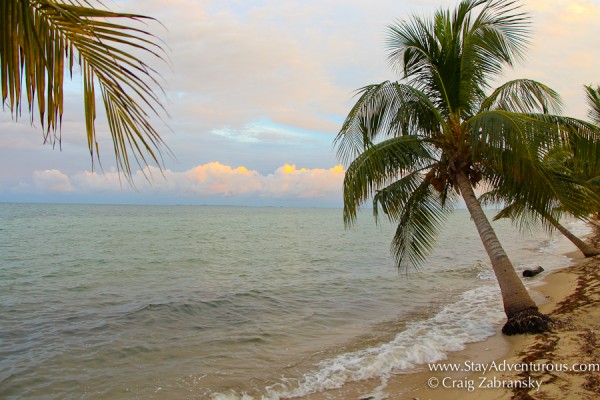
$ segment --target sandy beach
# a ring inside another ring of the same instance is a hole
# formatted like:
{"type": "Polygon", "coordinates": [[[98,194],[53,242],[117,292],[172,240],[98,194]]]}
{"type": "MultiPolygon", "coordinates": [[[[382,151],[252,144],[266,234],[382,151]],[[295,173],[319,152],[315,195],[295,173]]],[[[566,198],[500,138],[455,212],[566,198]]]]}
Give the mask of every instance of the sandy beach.
{"type": "MultiPolygon", "coordinates": [[[[447,359],[432,365],[425,365],[418,370],[374,380],[347,384],[342,389],[315,394],[304,398],[310,400],[341,399],[439,400],[457,399],[597,399],[600,395],[600,283],[600,256],[585,259],[578,251],[567,255],[573,259],[573,266],[532,278],[540,280],[540,285],[535,288],[534,296],[542,311],[555,319],[556,323],[552,333],[534,335],[504,336],[500,332],[485,341],[470,344],[462,351],[450,353],[447,359]]],[[[600,247],[600,230],[596,227],[588,240],[600,247]]]]}

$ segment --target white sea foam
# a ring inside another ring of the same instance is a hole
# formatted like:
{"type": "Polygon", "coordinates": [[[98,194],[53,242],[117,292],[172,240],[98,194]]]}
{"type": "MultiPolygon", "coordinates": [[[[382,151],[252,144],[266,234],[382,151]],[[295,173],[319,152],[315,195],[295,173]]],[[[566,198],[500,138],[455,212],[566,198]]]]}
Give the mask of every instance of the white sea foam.
{"type": "MultiPolygon", "coordinates": [[[[384,387],[387,376],[406,370],[413,369],[420,365],[446,359],[448,352],[463,350],[467,343],[481,341],[495,334],[497,325],[504,317],[499,291],[496,286],[486,284],[463,293],[458,301],[446,306],[431,318],[409,324],[405,330],[397,335],[392,341],[373,347],[340,355],[321,362],[316,370],[306,374],[298,381],[290,381],[268,388],[268,394],[261,399],[277,400],[281,398],[298,397],[321,391],[339,388],[348,382],[380,377],[384,387]]],[[[217,394],[213,395],[213,400],[251,400],[251,396],[230,394],[217,394]]]]}

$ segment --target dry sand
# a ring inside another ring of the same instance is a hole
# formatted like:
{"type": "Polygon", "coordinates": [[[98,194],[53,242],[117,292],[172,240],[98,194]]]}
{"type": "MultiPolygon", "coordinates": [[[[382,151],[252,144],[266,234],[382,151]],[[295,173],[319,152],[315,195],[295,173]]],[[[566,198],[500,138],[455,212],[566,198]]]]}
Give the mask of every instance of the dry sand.
{"type": "MultiPolygon", "coordinates": [[[[394,375],[385,381],[375,380],[346,384],[343,389],[319,393],[303,398],[307,400],[344,399],[352,400],[369,399],[374,394],[379,398],[392,400],[409,399],[427,400],[470,399],[600,399],[600,256],[586,259],[573,253],[575,265],[549,274],[543,278],[544,284],[534,289],[540,293],[536,299],[542,311],[557,321],[552,333],[507,337],[499,333],[483,342],[470,344],[465,350],[449,354],[448,359],[437,364],[444,365],[459,364],[465,372],[430,372],[427,365],[417,371],[394,375]],[[483,368],[489,369],[484,374],[483,368]]],[[[600,229],[596,228],[590,241],[600,248],[600,229]]]]}

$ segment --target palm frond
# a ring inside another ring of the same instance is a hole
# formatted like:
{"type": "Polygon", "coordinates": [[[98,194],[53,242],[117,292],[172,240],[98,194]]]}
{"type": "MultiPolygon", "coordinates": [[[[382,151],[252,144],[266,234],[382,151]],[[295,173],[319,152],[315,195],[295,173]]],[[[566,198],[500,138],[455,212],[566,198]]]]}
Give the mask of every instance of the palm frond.
{"type": "MultiPolygon", "coordinates": [[[[569,137],[556,122],[559,118],[544,114],[534,115],[527,115],[502,111],[485,111],[468,121],[472,128],[472,142],[479,140],[486,145],[474,147],[474,158],[486,166],[483,170],[487,180],[491,182],[493,187],[502,189],[509,202],[516,196],[520,196],[529,207],[541,213],[549,213],[560,204],[576,216],[586,215],[590,210],[585,205],[593,201],[593,190],[563,164],[553,166],[547,159],[550,153],[558,147],[569,143],[569,137]]],[[[584,144],[582,140],[578,140],[580,147],[597,148],[592,141],[584,144]]]]}
{"type": "Polygon", "coordinates": [[[600,125],[600,86],[594,88],[590,85],[591,86],[585,86],[586,96],[589,108],[588,115],[591,121],[595,123],[596,125],[600,125]]]}
{"type": "Polygon", "coordinates": [[[398,179],[405,175],[421,170],[430,164],[432,160],[431,154],[425,143],[416,136],[402,136],[384,141],[374,145],[366,150],[353,161],[346,171],[343,187],[344,205],[344,220],[347,225],[351,225],[355,219],[360,205],[376,193],[376,191],[393,181],[398,179]]]}
{"type": "Polygon", "coordinates": [[[398,136],[419,134],[423,136],[431,136],[442,129],[444,121],[435,107],[423,93],[408,85],[387,81],[382,83],[365,87],[360,90],[360,97],[349,113],[338,134],[334,141],[338,157],[342,162],[347,163],[380,139],[398,136]]]}
{"type": "Polygon", "coordinates": [[[507,82],[498,88],[481,103],[480,111],[495,110],[504,110],[517,113],[546,113],[550,112],[555,113],[561,113],[562,102],[557,92],[547,86],[535,81],[527,79],[518,79],[507,82]]]}
{"type": "MultiPolygon", "coordinates": [[[[527,207],[527,205],[518,201],[513,201],[513,202],[505,205],[503,209],[496,214],[493,219],[495,221],[502,219],[510,219],[511,223],[515,226],[522,232],[530,232],[540,227],[549,232],[553,232],[554,228],[550,222],[539,213],[532,209],[527,207]]],[[[505,201],[508,199],[504,199],[499,194],[487,193],[481,196],[486,197],[492,194],[496,202],[497,200],[505,201]]],[[[557,209],[554,209],[556,219],[558,220],[557,209]]],[[[482,203],[487,202],[485,199],[480,199],[482,203]]]]}
{"type": "Polygon", "coordinates": [[[438,10],[433,18],[426,20],[414,15],[407,21],[402,20],[389,27],[388,43],[390,60],[393,66],[402,71],[409,84],[415,86],[429,97],[443,115],[447,116],[459,112],[462,116],[474,115],[484,97],[484,92],[488,87],[489,78],[500,73],[504,66],[512,66],[514,62],[522,58],[528,45],[530,18],[524,13],[516,12],[520,6],[517,1],[489,0],[464,0],[457,7],[453,14],[446,10],[438,10]],[[478,14],[474,16],[476,9],[478,14]]]}
{"type": "Polygon", "coordinates": [[[452,205],[448,204],[442,208],[438,194],[428,182],[422,179],[416,179],[415,174],[398,181],[379,191],[374,200],[375,205],[381,206],[391,220],[398,224],[391,246],[391,250],[399,269],[411,266],[418,269],[423,263],[432,250],[438,233],[442,228],[448,214],[452,209],[452,205]]]}
{"type": "Polygon", "coordinates": [[[39,119],[44,129],[44,140],[53,144],[60,141],[60,128],[63,112],[63,76],[67,71],[72,75],[75,62],[81,67],[87,140],[92,160],[99,158],[96,128],[96,88],[100,88],[113,142],[118,169],[131,177],[130,153],[141,167],[151,162],[162,166],[161,154],[166,147],[158,132],[151,123],[151,114],[160,117],[165,111],[158,96],[162,91],[157,72],[142,60],[143,53],[162,60],[162,48],[151,33],[123,23],[113,22],[119,20],[139,22],[152,19],[142,15],[113,12],[94,8],[87,2],[72,1],[60,2],[49,0],[4,0],[0,6],[0,14],[2,38],[0,42],[0,64],[3,102],[8,105],[15,118],[20,116],[23,91],[33,120],[34,104],[38,109],[39,119]]]}

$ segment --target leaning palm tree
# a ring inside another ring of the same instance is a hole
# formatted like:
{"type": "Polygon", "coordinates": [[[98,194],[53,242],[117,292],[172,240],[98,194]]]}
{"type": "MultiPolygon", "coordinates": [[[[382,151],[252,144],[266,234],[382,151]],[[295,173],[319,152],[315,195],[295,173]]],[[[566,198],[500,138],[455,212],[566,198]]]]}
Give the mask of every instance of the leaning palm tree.
{"type": "MultiPolygon", "coordinates": [[[[372,197],[376,219],[380,209],[398,226],[391,247],[399,266],[420,265],[428,254],[448,212],[452,210],[461,195],[476,226],[500,286],[507,321],[503,328],[505,334],[548,331],[551,320],[538,311],[497,237],[479,202],[474,189],[484,183],[491,187],[511,187],[529,201],[548,211],[552,207],[549,191],[566,193],[574,183],[552,171],[547,171],[540,159],[553,146],[565,142],[568,134],[591,134],[589,124],[547,113],[559,110],[560,102],[557,94],[546,86],[531,80],[511,81],[491,92],[490,80],[523,56],[527,48],[530,20],[515,1],[491,0],[462,0],[454,11],[441,9],[428,19],[415,16],[399,22],[389,28],[390,61],[403,73],[403,81],[369,85],[360,90],[360,97],[348,115],[335,141],[340,159],[349,164],[344,181],[344,217],[346,224],[352,224],[362,203],[372,197]]],[[[570,207],[576,208],[583,200],[577,191],[573,197],[564,196],[570,207]]]]}
{"type": "Polygon", "coordinates": [[[140,166],[150,163],[162,165],[161,154],[164,144],[150,120],[151,113],[158,116],[164,112],[159,95],[161,87],[157,79],[159,75],[143,61],[144,53],[162,60],[162,49],[151,33],[118,21],[144,21],[150,18],[140,15],[113,12],[94,8],[87,0],[1,0],[0,5],[0,74],[3,104],[9,108],[14,118],[20,117],[23,101],[28,105],[32,123],[35,106],[43,129],[44,141],[53,144],[60,143],[60,128],[63,112],[63,79],[67,71],[72,77],[75,63],[79,66],[83,84],[83,95],[87,140],[92,162],[99,159],[96,129],[96,90],[101,93],[118,169],[131,177],[130,154],[140,166]]]}

